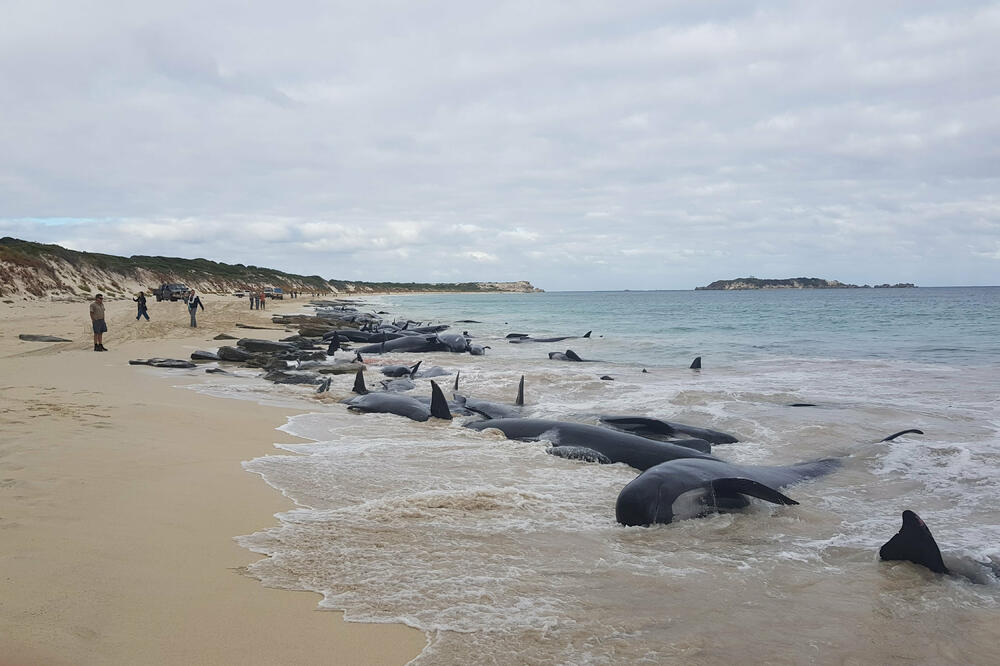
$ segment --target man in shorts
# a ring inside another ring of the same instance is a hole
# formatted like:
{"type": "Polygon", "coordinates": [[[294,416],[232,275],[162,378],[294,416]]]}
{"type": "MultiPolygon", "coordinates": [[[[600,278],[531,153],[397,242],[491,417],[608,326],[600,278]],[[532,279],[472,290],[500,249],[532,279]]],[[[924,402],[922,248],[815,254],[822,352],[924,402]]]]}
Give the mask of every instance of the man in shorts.
{"type": "Polygon", "coordinates": [[[94,352],[101,352],[107,351],[102,342],[103,333],[108,330],[105,320],[105,310],[104,306],[103,295],[99,293],[95,296],[95,300],[90,304],[90,314],[94,336],[94,352]]]}

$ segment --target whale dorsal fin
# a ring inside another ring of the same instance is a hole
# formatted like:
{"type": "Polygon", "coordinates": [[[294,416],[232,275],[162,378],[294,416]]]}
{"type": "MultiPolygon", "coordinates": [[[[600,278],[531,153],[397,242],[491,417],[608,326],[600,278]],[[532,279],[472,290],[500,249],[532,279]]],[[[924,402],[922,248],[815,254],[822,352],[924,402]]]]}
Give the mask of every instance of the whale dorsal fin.
{"type": "Polygon", "coordinates": [[[369,392],[366,387],[364,379],[363,371],[359,369],[356,374],[354,385],[352,390],[356,393],[363,395],[368,394],[369,392]]]}
{"type": "Polygon", "coordinates": [[[924,566],[938,573],[949,573],[944,563],[939,548],[930,531],[920,517],[912,511],[906,509],[902,514],[902,526],[898,533],[880,548],[879,555],[882,560],[907,560],[924,566]]]}
{"type": "Polygon", "coordinates": [[[448,407],[446,398],[438,385],[432,379],[431,383],[431,389],[432,393],[430,410],[431,416],[443,419],[451,420],[452,416],[448,407]]]}
{"type": "Polygon", "coordinates": [[[565,353],[566,357],[573,361],[582,361],[583,359],[576,354],[573,350],[567,349],[565,353]]]}
{"type": "Polygon", "coordinates": [[[524,375],[522,375],[519,382],[517,395],[515,401],[516,406],[524,406],[524,375]]]}
{"type": "Polygon", "coordinates": [[[728,495],[738,493],[754,497],[777,504],[794,505],[799,503],[775,489],[753,480],[739,477],[714,479],[711,483],[712,489],[716,494],[728,495]]]}
{"type": "Polygon", "coordinates": [[[701,369],[702,365],[701,364],[701,357],[699,356],[694,359],[690,366],[690,369],[701,369]]]}
{"type": "Polygon", "coordinates": [[[581,337],[586,338],[590,338],[592,333],[592,331],[588,331],[581,337]]]}

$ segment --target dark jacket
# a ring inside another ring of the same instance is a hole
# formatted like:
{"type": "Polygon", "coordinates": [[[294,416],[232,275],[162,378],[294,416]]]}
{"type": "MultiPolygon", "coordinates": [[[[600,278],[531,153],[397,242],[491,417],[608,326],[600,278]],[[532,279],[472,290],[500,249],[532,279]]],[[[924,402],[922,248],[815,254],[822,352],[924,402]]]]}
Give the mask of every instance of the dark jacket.
{"type": "Polygon", "coordinates": [[[196,295],[193,299],[188,302],[189,309],[197,309],[198,306],[201,306],[201,308],[204,312],[204,307],[201,301],[199,296],[196,295]]]}

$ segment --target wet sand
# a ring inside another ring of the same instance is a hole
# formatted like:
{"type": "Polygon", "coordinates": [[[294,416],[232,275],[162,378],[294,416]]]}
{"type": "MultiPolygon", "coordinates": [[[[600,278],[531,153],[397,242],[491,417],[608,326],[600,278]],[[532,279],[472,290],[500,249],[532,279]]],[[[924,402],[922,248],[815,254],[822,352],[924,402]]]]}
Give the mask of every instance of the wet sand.
{"type": "Polygon", "coordinates": [[[292,440],[276,430],[294,410],[204,396],[175,386],[203,379],[128,364],[129,359],[154,357],[187,358],[192,350],[216,348],[215,334],[276,339],[290,334],[269,322],[274,311],[300,311],[307,298],[269,305],[268,311],[249,311],[247,300],[207,294],[198,329],[190,329],[184,304],[149,301],[151,322],[136,322],[134,302],[114,301],[107,303],[109,331],[104,338],[108,353],[94,353],[86,303],[21,302],[0,305],[0,549],[0,664],[273,664],[277,663],[402,664],[415,657],[426,643],[423,633],[402,626],[344,623],[340,613],[317,610],[318,594],[267,589],[243,572],[258,556],[238,546],[232,538],[275,525],[274,513],[290,509],[292,503],[240,466],[242,461],[273,452],[273,443],[292,440]],[[19,333],[51,334],[72,339],[70,343],[23,342],[19,333]],[[273,327],[277,330],[237,329],[236,322],[273,327]]]}

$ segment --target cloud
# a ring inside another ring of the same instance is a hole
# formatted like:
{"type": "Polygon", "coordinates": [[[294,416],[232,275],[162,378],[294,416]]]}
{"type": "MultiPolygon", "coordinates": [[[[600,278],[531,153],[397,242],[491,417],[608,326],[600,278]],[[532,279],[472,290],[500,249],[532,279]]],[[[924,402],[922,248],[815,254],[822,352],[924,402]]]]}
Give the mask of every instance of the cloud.
{"type": "Polygon", "coordinates": [[[0,233],[98,251],[206,257],[350,279],[420,280],[445,273],[457,279],[530,279],[545,288],[686,288],[767,268],[855,282],[994,283],[1000,170],[993,148],[1000,138],[1000,70],[993,43],[1000,26],[1000,9],[988,2],[872,3],[635,3],[586,2],[573,7],[518,3],[292,3],[286,7],[246,6],[237,15],[213,3],[108,2],[86,7],[41,0],[7,6],[0,30],[0,154],[0,233]]]}

